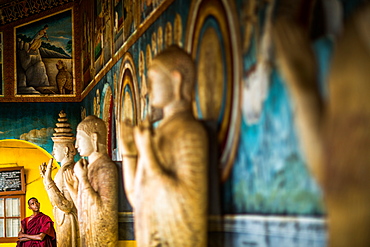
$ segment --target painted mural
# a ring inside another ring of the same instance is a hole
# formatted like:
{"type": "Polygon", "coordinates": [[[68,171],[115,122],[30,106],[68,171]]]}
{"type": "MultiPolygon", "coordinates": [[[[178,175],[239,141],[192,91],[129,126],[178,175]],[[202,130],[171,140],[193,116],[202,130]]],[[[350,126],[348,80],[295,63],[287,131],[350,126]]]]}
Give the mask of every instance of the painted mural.
{"type": "MultiPolygon", "coordinates": [[[[198,0],[188,1],[163,1],[158,5],[169,3],[161,14],[152,19],[153,8],[158,1],[135,1],[135,5],[127,6],[127,1],[115,1],[112,7],[114,11],[114,25],[113,32],[115,52],[124,51],[118,60],[83,101],[86,112],[93,112],[92,100],[97,89],[102,90],[108,84],[113,90],[115,125],[124,118],[140,121],[146,117],[155,115],[150,105],[146,72],[152,58],[167,46],[174,43],[187,50],[194,58],[198,71],[197,85],[194,91],[194,112],[199,119],[214,121],[217,127],[218,158],[215,165],[221,170],[214,188],[222,192],[222,214],[226,214],[223,227],[219,225],[221,221],[217,216],[211,223],[211,232],[216,235],[215,240],[239,246],[247,244],[255,246],[275,246],[282,243],[286,246],[325,246],[327,240],[326,229],[326,209],[323,203],[323,192],[310,171],[300,141],[300,134],[295,124],[295,106],[286,84],[286,80],[277,67],[271,31],[274,12],[279,1],[238,0],[234,1],[221,0],[217,1],[198,0]],[[146,27],[135,40],[126,46],[125,42],[137,31],[137,23],[145,23],[144,19],[154,22],[146,27]],[[131,15],[130,11],[137,8],[142,9],[140,18],[131,15]],[[126,56],[130,57],[130,70],[123,66],[126,56]],[[222,239],[219,233],[225,231],[222,239]]],[[[338,30],[334,18],[328,18],[332,23],[324,38],[318,34],[312,34],[313,45],[319,69],[318,74],[322,97],[327,97],[327,75],[333,48],[333,38],[338,30]]],[[[348,1],[331,1],[332,5],[342,4],[344,17],[355,7],[348,1]]],[[[112,135],[113,159],[120,160],[117,148],[117,136],[112,135]]]]}
{"type": "Polygon", "coordinates": [[[3,74],[4,76],[3,69],[3,34],[4,33],[0,32],[0,95],[1,97],[4,93],[4,85],[3,74]]]}
{"type": "Polygon", "coordinates": [[[188,16],[188,12],[192,5],[184,9],[184,3],[175,1],[155,23],[149,27],[131,48],[136,75],[134,80],[127,70],[124,77],[128,80],[117,79],[124,70],[117,65],[104,77],[103,81],[109,81],[112,88],[117,88],[114,93],[114,97],[121,109],[116,111],[116,117],[122,119],[122,112],[129,116],[138,111],[139,116],[133,117],[142,119],[150,111],[145,79],[148,61],[162,49],[172,43],[184,44],[193,55],[200,71],[197,87],[195,92],[194,111],[200,119],[212,119],[218,123],[218,140],[221,148],[220,155],[229,159],[219,165],[223,168],[224,212],[230,214],[297,215],[319,217],[325,214],[320,189],[308,170],[301,150],[293,121],[294,115],[288,93],[279,72],[265,65],[272,61],[271,55],[262,49],[269,51],[270,42],[268,34],[261,32],[268,21],[258,24],[257,20],[270,11],[268,3],[259,7],[257,13],[257,4],[241,2],[234,5],[220,1],[218,11],[207,7],[207,1],[193,1],[194,6],[199,6],[188,16]],[[237,55],[239,50],[233,50],[233,47],[244,47],[242,58],[237,55]],[[235,21],[233,12],[237,9],[243,11],[235,21]],[[137,80],[138,91],[133,91],[131,82],[137,80]],[[208,63],[207,54],[214,55],[213,64],[208,63]],[[243,75],[238,75],[238,62],[242,67],[243,75]],[[238,20],[241,24],[242,30],[234,29],[238,20]],[[240,35],[239,45],[231,38],[240,35]],[[257,46],[259,40],[264,40],[265,47],[257,46]],[[239,88],[243,88],[242,98],[238,99],[239,88]],[[269,77],[259,78],[267,69],[269,77]],[[138,101],[133,109],[132,100],[138,101]],[[251,94],[260,98],[250,98],[251,94]],[[119,86],[113,85],[116,80],[119,86]],[[250,12],[255,16],[247,16],[250,12]],[[133,92],[137,99],[133,99],[133,92]],[[213,70],[217,73],[208,73],[213,70]],[[187,30],[186,34],[181,30],[187,30]],[[179,33],[182,38],[178,38],[179,33]]]}
{"type": "Polygon", "coordinates": [[[93,37],[93,51],[94,70],[96,75],[103,67],[112,57],[112,42],[111,44],[112,36],[112,28],[113,22],[112,17],[113,19],[111,4],[112,1],[106,0],[96,0],[94,6],[94,11],[95,15],[94,22],[94,28],[92,37],[93,37]]]}
{"type": "Polygon", "coordinates": [[[0,114],[2,117],[2,121],[0,121],[0,139],[18,139],[28,141],[37,145],[44,149],[51,154],[53,150],[53,142],[51,138],[53,136],[55,125],[57,122],[59,112],[63,110],[67,113],[68,119],[74,134],[76,133],[76,127],[80,120],[79,108],[77,103],[62,103],[48,104],[46,108],[44,103],[25,103],[20,106],[19,105],[15,106],[14,103],[2,103],[0,110],[0,114]]]}
{"type": "MultiPolygon", "coordinates": [[[[135,124],[150,116],[154,126],[161,120],[161,112],[150,107],[149,86],[147,79],[147,69],[153,57],[171,44],[178,44],[193,56],[198,72],[193,107],[196,118],[214,123],[216,131],[214,140],[217,156],[212,162],[213,173],[211,187],[217,202],[223,202],[210,216],[210,236],[211,246],[262,246],[327,246],[326,208],[323,203],[323,192],[308,168],[308,162],[301,144],[301,133],[294,123],[297,117],[296,106],[282,72],[277,65],[274,43],[271,32],[274,15],[279,11],[292,10],[281,5],[285,1],[239,0],[232,1],[224,0],[147,0],[131,1],[119,0],[111,1],[105,0],[85,1],[81,0],[80,5],[82,84],[86,96],[81,103],[29,103],[2,103],[0,110],[0,139],[21,139],[35,143],[51,153],[52,149],[51,137],[58,113],[63,109],[67,114],[74,131],[78,121],[93,113],[105,120],[108,130],[109,153],[121,168],[118,146],[118,131],[120,121],[127,119],[135,124]]],[[[335,38],[341,33],[342,23],[364,1],[332,0],[323,2],[311,24],[319,27],[310,37],[318,68],[318,80],[323,100],[329,100],[328,72],[335,45],[335,38]]],[[[73,95],[76,88],[60,90],[57,81],[57,66],[60,60],[67,63],[67,69],[73,77],[73,51],[68,48],[73,35],[69,33],[63,46],[67,57],[58,58],[49,64],[42,59],[46,72],[39,76],[30,75],[38,80],[29,84],[19,80],[14,86],[16,96],[40,94],[55,95],[73,95]],[[47,72],[52,68],[54,72],[47,72]]],[[[26,40],[15,40],[15,46],[27,52],[24,48],[41,29],[44,34],[28,54],[37,54],[38,42],[56,45],[57,37],[55,30],[63,31],[72,30],[72,9],[15,27],[15,35],[26,40]],[[63,19],[67,28],[59,30],[63,19]]],[[[120,208],[120,240],[134,240],[132,209],[122,193],[120,208]]],[[[18,80],[23,77],[19,67],[25,60],[18,55],[15,74],[18,80]]],[[[2,17],[20,19],[14,7],[10,14],[4,12],[2,17]]],[[[10,19],[0,19],[5,23],[10,19]]]]}
{"type": "Polygon", "coordinates": [[[247,3],[243,2],[239,7],[244,11],[244,18],[239,18],[246,24],[243,33],[243,60],[242,93],[242,120],[240,138],[238,149],[231,174],[224,186],[225,190],[224,197],[224,208],[226,213],[239,214],[299,215],[320,216],[325,213],[320,189],[308,170],[306,162],[301,150],[295,127],[292,103],[283,81],[278,72],[271,67],[272,62],[272,43],[269,31],[270,21],[273,3],[258,6],[252,1],[247,3]],[[264,22],[257,22],[261,15],[265,16],[264,22]]]}
{"type": "Polygon", "coordinates": [[[62,95],[75,94],[76,90],[73,78],[73,33],[72,8],[35,21],[15,28],[16,66],[16,95],[62,95]]]}

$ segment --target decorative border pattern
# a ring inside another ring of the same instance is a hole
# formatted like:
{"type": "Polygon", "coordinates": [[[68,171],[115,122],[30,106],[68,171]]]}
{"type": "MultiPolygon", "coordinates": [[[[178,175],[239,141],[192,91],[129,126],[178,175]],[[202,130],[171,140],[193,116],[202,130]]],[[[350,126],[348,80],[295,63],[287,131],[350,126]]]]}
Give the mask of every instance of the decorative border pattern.
{"type": "Polygon", "coordinates": [[[8,24],[15,21],[32,16],[32,15],[37,14],[48,9],[51,9],[57,6],[60,6],[75,0],[36,0],[38,1],[32,0],[23,0],[19,1],[13,1],[0,6],[0,25],[8,24]]]}

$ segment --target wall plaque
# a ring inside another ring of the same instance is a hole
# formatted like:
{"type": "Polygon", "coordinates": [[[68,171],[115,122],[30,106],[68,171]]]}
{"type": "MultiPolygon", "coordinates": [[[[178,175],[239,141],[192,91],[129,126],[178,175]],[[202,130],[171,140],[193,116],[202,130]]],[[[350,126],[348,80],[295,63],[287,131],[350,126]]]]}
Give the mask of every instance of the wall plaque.
{"type": "Polygon", "coordinates": [[[10,194],[24,194],[25,192],[25,182],[24,171],[24,167],[8,167],[6,168],[0,168],[0,195],[12,193],[10,194]]]}

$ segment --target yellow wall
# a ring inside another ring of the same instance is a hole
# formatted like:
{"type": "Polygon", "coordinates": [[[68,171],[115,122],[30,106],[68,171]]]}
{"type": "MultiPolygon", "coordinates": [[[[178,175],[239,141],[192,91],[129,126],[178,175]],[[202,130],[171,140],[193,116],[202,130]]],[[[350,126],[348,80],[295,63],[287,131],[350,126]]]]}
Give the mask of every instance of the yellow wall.
{"type": "Polygon", "coordinates": [[[119,241],[119,243],[118,247],[136,247],[136,241],[119,241]]]}
{"type": "MultiPolygon", "coordinates": [[[[26,216],[30,216],[33,212],[28,208],[27,201],[30,197],[36,197],[41,204],[40,209],[43,213],[50,216],[54,220],[52,210],[52,206],[43,185],[42,178],[40,177],[39,166],[43,162],[47,162],[52,156],[46,151],[38,146],[26,141],[18,140],[0,140],[0,168],[11,166],[24,166],[26,177],[26,216]]],[[[54,161],[53,165],[55,168],[51,176],[54,177],[59,168],[58,163],[54,161]]],[[[16,245],[13,243],[11,244],[0,244],[1,247],[12,247],[16,245]]]]}

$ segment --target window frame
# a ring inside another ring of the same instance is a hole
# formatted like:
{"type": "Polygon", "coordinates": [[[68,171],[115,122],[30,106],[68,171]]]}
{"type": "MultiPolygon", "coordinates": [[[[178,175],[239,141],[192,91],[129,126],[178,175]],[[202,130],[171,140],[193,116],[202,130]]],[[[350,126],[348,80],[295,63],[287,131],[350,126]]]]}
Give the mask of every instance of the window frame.
{"type": "Polygon", "coordinates": [[[6,229],[7,224],[6,219],[20,219],[20,221],[25,218],[25,200],[26,194],[25,175],[24,166],[13,166],[11,167],[4,167],[0,168],[0,176],[3,180],[8,181],[12,180],[17,183],[21,182],[20,183],[20,187],[12,188],[6,190],[0,189],[0,198],[4,199],[3,204],[4,211],[4,215],[0,219],[4,219],[4,233],[5,237],[0,237],[0,243],[14,243],[18,241],[18,235],[15,237],[6,237],[7,233],[7,227],[6,229]],[[20,216],[16,217],[10,217],[6,216],[6,198],[20,198],[20,206],[19,208],[20,216]],[[20,173],[15,176],[12,173],[12,171],[17,171],[20,173]]]}
{"type": "Polygon", "coordinates": [[[0,219],[4,219],[4,231],[5,237],[0,237],[0,243],[13,243],[17,242],[18,238],[18,236],[14,237],[6,237],[7,232],[6,231],[6,223],[7,225],[6,219],[20,219],[20,221],[25,218],[25,194],[18,194],[16,195],[9,193],[9,195],[1,195],[0,198],[3,198],[4,200],[3,204],[4,202],[3,208],[4,206],[4,216],[0,217],[0,219]],[[9,198],[19,198],[20,200],[20,209],[19,207],[20,212],[20,216],[18,217],[10,217],[6,216],[6,199],[9,198]]]}

